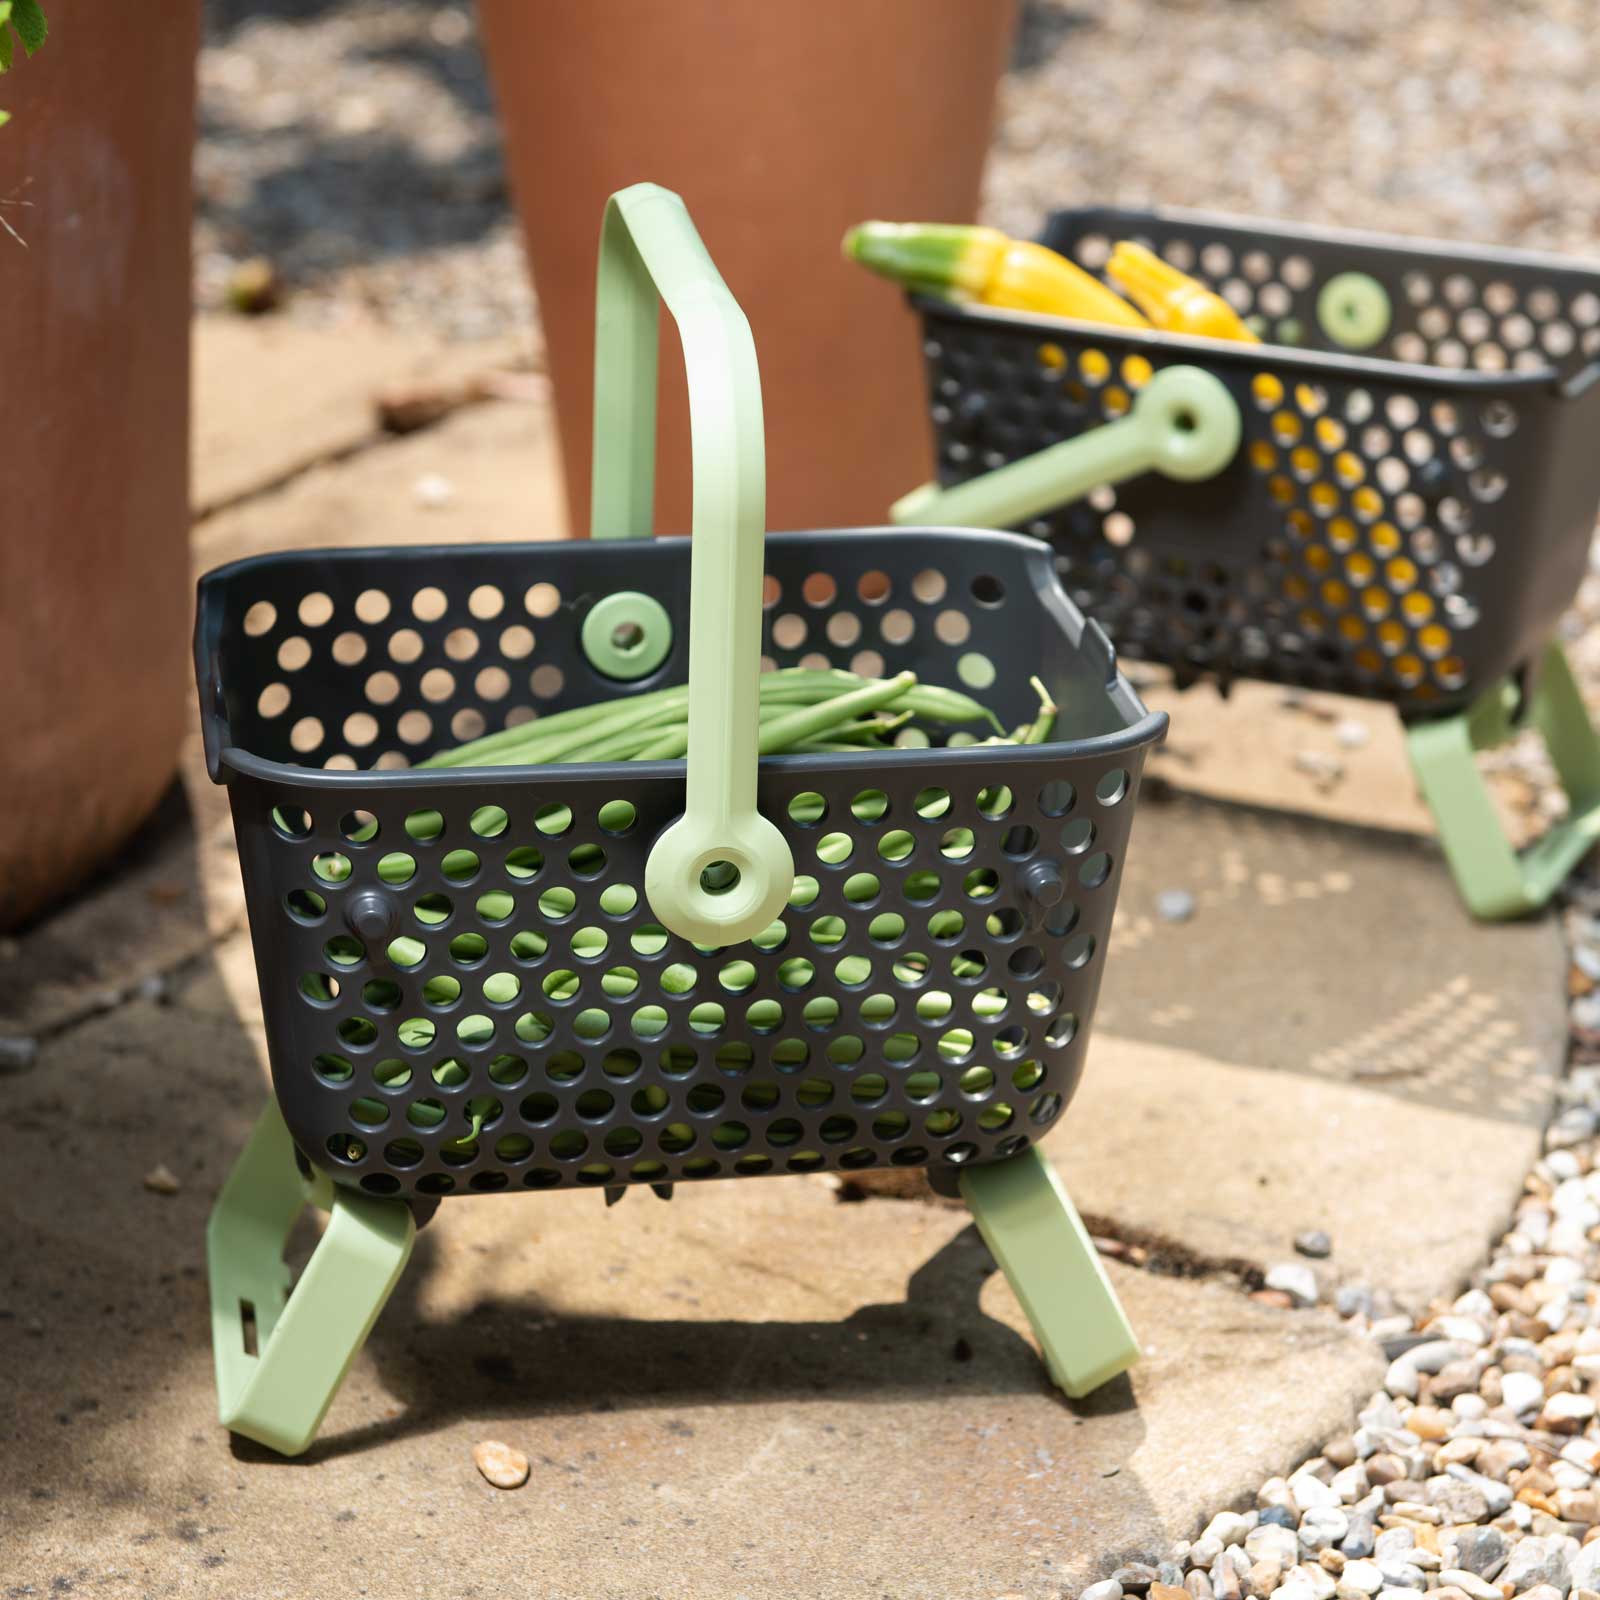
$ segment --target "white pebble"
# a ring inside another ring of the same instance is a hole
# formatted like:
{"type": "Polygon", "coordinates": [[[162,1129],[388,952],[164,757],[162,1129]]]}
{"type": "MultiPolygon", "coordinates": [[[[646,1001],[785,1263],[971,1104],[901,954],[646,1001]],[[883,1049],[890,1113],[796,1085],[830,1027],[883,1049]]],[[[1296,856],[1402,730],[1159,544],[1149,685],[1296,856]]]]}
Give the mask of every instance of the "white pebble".
{"type": "Polygon", "coordinates": [[[448,505],[454,500],[456,492],[453,482],[444,475],[437,473],[425,473],[415,480],[412,491],[416,504],[425,509],[440,509],[448,505]]]}
{"type": "Polygon", "coordinates": [[[1542,1381],[1534,1375],[1518,1371],[1506,1372],[1502,1379],[1502,1401],[1519,1419],[1535,1414],[1544,1401],[1544,1387],[1542,1381]]]}
{"type": "Polygon", "coordinates": [[[1335,726],[1334,735],[1338,743],[1345,748],[1352,749],[1364,747],[1370,740],[1370,731],[1364,723],[1354,719],[1342,719],[1335,726]]]}
{"type": "Polygon", "coordinates": [[[1299,1306],[1314,1306],[1318,1299],[1318,1290],[1315,1276],[1311,1268],[1301,1263],[1287,1262],[1273,1266],[1265,1275],[1266,1288],[1288,1293],[1299,1306]]]}
{"type": "Polygon", "coordinates": [[[1376,1595],[1383,1585],[1382,1573],[1376,1563],[1366,1558],[1347,1562],[1337,1582],[1336,1593],[1342,1600],[1362,1600],[1366,1597],[1376,1595]]]}

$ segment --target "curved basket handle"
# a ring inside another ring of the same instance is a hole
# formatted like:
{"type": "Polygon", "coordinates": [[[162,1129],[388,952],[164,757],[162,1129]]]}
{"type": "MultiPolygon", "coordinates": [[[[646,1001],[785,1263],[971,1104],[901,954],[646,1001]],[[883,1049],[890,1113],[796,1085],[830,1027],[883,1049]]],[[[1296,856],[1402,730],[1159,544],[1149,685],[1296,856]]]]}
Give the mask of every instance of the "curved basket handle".
{"type": "Polygon", "coordinates": [[[755,350],[748,323],[711,260],[679,196],[650,183],[613,194],[605,210],[598,267],[592,518],[596,538],[647,537],[652,527],[659,294],[678,326],[688,375],[693,471],[688,739],[685,813],[658,837],[646,862],[645,896],[659,922],[699,946],[723,946],[749,938],[777,917],[793,887],[793,859],[784,837],[756,808],[758,746],[761,596],[765,514],[763,418],[755,350]]]}
{"type": "Polygon", "coordinates": [[[889,511],[893,522],[1002,528],[1015,525],[1079,499],[1101,484],[1113,485],[1154,469],[1183,482],[1215,477],[1232,460],[1240,441],[1242,426],[1237,403],[1219,378],[1201,368],[1181,364],[1156,373],[1139,392],[1128,415],[944,491],[930,483],[906,494],[889,511]]]}

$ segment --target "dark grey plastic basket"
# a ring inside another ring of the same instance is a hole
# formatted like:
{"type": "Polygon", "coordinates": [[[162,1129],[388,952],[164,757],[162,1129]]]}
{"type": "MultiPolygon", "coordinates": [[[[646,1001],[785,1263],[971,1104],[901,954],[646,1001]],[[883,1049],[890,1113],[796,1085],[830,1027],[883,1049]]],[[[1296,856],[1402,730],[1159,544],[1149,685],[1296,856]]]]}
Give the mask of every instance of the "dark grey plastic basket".
{"type": "Polygon", "coordinates": [[[759,809],[783,828],[800,877],[786,913],[754,942],[702,950],[655,924],[641,889],[651,841],[683,810],[683,763],[414,770],[429,752],[533,715],[686,680],[690,541],[566,544],[298,552],[253,559],[212,572],[200,584],[196,648],[208,766],[232,800],[277,1098],[301,1153],[343,1185],[408,1196],[895,1165],[952,1168],[1013,1155],[1055,1122],[1079,1079],[1145,754],[1165,730],[1118,674],[1110,646],[1060,590],[1047,549],[1033,540],[960,531],[879,531],[770,537],[763,649],[773,665],[837,665],[970,687],[1012,726],[1037,710],[1027,677],[1037,672],[1061,706],[1057,741],[1034,747],[915,747],[883,755],[786,756],[760,762],[759,809]],[[652,676],[623,685],[590,666],[579,633],[593,605],[623,584],[657,597],[673,621],[673,650],[652,676]],[[423,959],[402,968],[387,953],[397,935],[421,942],[423,959]],[[489,806],[506,812],[502,830],[477,831],[489,806]]]}
{"type": "Polygon", "coordinates": [[[958,485],[1123,415],[1150,372],[1181,364],[1202,367],[1227,387],[1243,420],[1243,440],[1230,465],[1206,482],[1176,483],[1150,472],[1028,521],[1026,531],[1051,541],[1067,591],[1098,620],[1124,655],[1170,664],[1180,679],[1257,677],[1391,701],[1408,714],[1432,715],[1462,707],[1538,655],[1583,576],[1600,487],[1600,270],[1551,257],[1169,210],[1086,208],[1052,215],[1041,241],[1095,271],[1116,239],[1135,239],[1220,292],[1273,344],[1225,344],[919,300],[940,484],[958,485]],[[1359,351],[1340,338],[1340,295],[1355,274],[1382,288],[1388,325],[1359,351]]]}

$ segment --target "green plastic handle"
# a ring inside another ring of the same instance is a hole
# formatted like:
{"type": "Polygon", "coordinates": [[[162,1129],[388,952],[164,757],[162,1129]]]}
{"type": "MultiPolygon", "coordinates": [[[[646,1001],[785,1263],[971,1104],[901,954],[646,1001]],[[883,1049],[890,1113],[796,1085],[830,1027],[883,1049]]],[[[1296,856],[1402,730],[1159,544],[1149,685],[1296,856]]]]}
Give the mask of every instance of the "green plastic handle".
{"type": "Polygon", "coordinates": [[[1001,528],[1019,524],[1081,498],[1099,485],[1113,485],[1154,469],[1181,481],[1199,481],[1215,476],[1234,458],[1243,431],[1238,407],[1225,385],[1205,369],[1179,364],[1156,373],[1137,395],[1127,416],[948,489],[926,483],[896,502],[889,513],[895,523],[1001,528]]]}
{"type": "Polygon", "coordinates": [[[639,184],[612,195],[605,210],[598,267],[592,518],[596,538],[648,537],[652,531],[659,295],[677,324],[684,352],[689,396],[693,474],[688,734],[685,813],[658,837],[646,862],[645,897],[661,924],[701,947],[723,946],[747,939],[771,923],[786,903],[795,878],[792,855],[782,833],[756,809],[765,494],[763,416],[755,349],[747,320],[721,278],[678,195],[653,184],[639,184]]]}

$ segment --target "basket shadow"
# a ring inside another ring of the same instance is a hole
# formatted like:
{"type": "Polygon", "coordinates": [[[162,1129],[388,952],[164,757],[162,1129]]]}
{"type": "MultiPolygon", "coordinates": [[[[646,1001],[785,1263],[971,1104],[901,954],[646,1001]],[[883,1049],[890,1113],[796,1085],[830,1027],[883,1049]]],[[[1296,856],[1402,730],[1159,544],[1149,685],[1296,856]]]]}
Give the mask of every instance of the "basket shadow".
{"type": "MultiPolygon", "coordinates": [[[[420,1308],[421,1293],[442,1245],[424,1230],[410,1268],[366,1346],[386,1390],[405,1408],[400,1417],[320,1439],[300,1460],[309,1464],[438,1430],[464,1417],[547,1416],[713,1404],[740,1405],[780,1400],[958,1401],[963,1397],[1035,1394],[1048,1397],[1079,1418],[1136,1411],[1132,1386],[1124,1376],[1082,1401],[1068,1401],[1053,1388],[1034,1348],[1019,1334],[979,1308],[979,1291],[996,1266],[971,1223],[912,1274],[904,1301],[866,1305],[836,1321],[691,1320],[571,1314],[534,1297],[481,1299],[459,1318],[431,1322],[420,1308]]],[[[281,1461],[246,1441],[234,1440],[239,1459],[281,1461]]]]}

